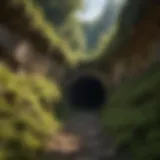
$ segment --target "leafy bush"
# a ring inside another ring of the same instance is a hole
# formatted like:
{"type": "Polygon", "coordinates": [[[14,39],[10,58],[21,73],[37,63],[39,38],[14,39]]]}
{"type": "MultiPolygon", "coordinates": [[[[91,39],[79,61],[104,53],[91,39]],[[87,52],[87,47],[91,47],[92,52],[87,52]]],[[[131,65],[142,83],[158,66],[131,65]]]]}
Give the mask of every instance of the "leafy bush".
{"type": "Polygon", "coordinates": [[[160,154],[159,150],[160,146],[160,129],[159,125],[160,119],[160,93],[159,91],[160,87],[160,83],[159,64],[153,68],[141,78],[140,78],[129,84],[121,86],[119,89],[112,94],[110,101],[103,111],[103,122],[105,130],[109,130],[110,134],[115,136],[118,147],[122,148],[123,147],[129,147],[134,156],[136,160],[155,160],[160,159],[160,154]]]}
{"type": "Polygon", "coordinates": [[[53,102],[57,101],[60,97],[60,93],[57,86],[53,84],[44,78],[42,77],[34,77],[23,75],[17,75],[11,72],[5,67],[0,66],[0,118],[0,160],[21,159],[36,159],[36,152],[43,149],[49,137],[54,134],[57,129],[59,125],[54,115],[54,108],[52,109],[53,102]]]}

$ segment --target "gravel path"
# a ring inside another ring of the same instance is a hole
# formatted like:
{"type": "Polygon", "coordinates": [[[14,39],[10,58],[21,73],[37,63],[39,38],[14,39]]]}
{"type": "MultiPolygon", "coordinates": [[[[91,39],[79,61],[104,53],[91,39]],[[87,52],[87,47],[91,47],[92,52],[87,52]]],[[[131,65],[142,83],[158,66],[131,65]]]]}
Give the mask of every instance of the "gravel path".
{"type": "Polygon", "coordinates": [[[50,143],[48,147],[49,151],[47,152],[47,156],[45,156],[45,160],[108,160],[112,159],[121,160],[121,158],[115,158],[115,150],[113,144],[114,144],[110,137],[105,136],[102,134],[98,114],[94,113],[84,112],[78,112],[73,114],[74,116],[69,119],[64,126],[63,130],[59,131],[52,141],[50,143]]]}

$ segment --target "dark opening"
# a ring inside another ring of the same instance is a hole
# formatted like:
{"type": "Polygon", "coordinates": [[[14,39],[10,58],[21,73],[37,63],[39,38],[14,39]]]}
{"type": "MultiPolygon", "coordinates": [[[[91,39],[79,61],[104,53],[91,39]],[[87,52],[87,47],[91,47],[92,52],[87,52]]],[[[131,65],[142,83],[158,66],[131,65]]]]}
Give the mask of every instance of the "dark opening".
{"type": "Polygon", "coordinates": [[[106,95],[106,91],[100,80],[92,76],[82,76],[76,80],[69,86],[67,94],[68,94],[68,100],[72,107],[75,109],[96,110],[101,108],[105,101],[106,95]]]}

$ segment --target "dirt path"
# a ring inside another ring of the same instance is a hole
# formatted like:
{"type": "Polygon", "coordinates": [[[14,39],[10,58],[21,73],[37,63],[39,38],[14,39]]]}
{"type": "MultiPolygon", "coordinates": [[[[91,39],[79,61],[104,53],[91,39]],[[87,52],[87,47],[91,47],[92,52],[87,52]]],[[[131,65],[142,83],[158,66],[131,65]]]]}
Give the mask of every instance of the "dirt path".
{"type": "Polygon", "coordinates": [[[49,150],[46,157],[44,158],[47,160],[105,160],[114,159],[112,158],[116,155],[115,154],[113,143],[109,137],[103,135],[101,131],[101,128],[98,116],[96,113],[78,112],[79,113],[74,113],[72,118],[68,120],[64,126],[63,130],[56,134],[58,135],[54,137],[54,140],[50,142],[49,146],[49,150]]]}

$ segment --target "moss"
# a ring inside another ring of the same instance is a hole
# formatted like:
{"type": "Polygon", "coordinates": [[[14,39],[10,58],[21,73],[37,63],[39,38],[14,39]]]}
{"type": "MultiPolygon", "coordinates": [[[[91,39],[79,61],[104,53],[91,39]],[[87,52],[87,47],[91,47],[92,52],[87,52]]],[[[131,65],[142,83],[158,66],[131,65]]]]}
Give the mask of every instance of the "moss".
{"type": "Polygon", "coordinates": [[[0,101],[0,129],[1,127],[0,134],[0,159],[4,160],[13,159],[36,159],[36,152],[39,150],[43,150],[46,144],[49,137],[55,133],[58,128],[60,124],[57,120],[56,116],[55,116],[53,104],[61,97],[58,87],[42,77],[24,76],[15,75],[6,68],[1,66],[0,69],[0,89],[1,87],[0,94],[1,94],[0,101]]]}
{"type": "Polygon", "coordinates": [[[128,146],[131,151],[132,151],[134,156],[136,160],[140,160],[145,159],[145,160],[156,159],[160,159],[159,147],[160,149],[160,131],[159,126],[160,118],[159,120],[160,110],[159,108],[160,104],[160,99],[159,101],[160,93],[159,91],[160,87],[160,82],[159,65],[157,65],[139,79],[135,80],[131,83],[126,84],[122,86],[113,93],[109,102],[106,106],[102,113],[102,121],[104,125],[104,129],[108,131],[109,129],[110,134],[115,136],[117,142],[117,146],[121,147],[124,146],[128,146]]]}

